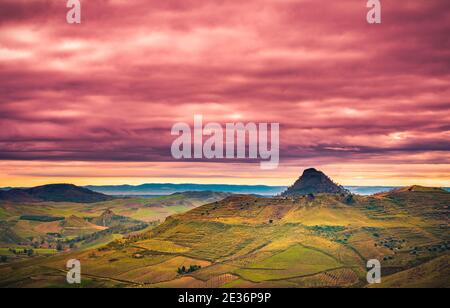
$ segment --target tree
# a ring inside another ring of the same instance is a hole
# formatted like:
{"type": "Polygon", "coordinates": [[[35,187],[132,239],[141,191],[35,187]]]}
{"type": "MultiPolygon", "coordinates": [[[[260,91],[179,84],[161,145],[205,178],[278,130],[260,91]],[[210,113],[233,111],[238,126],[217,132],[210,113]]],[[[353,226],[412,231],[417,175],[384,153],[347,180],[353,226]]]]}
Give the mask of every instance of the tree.
{"type": "Polygon", "coordinates": [[[351,205],[355,203],[355,201],[353,195],[348,195],[345,199],[345,203],[349,205],[351,205]]]}

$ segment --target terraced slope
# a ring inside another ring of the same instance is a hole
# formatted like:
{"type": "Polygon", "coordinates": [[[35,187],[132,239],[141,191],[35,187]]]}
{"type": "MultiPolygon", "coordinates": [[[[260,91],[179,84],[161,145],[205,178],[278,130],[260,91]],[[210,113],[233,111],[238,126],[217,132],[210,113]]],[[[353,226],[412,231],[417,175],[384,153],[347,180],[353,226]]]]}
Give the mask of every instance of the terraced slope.
{"type": "Polygon", "coordinates": [[[323,194],[290,198],[267,199],[250,196],[234,196],[196,208],[184,214],[171,216],[162,224],[146,233],[117,241],[98,249],[30,261],[26,263],[0,266],[0,286],[47,286],[64,285],[64,265],[69,258],[81,259],[85,286],[148,287],[366,287],[366,260],[376,258],[382,262],[383,286],[392,287],[414,286],[427,287],[450,287],[447,266],[450,259],[450,237],[448,221],[450,198],[450,193],[437,190],[407,189],[370,197],[353,196],[350,200],[346,194],[323,194]],[[197,266],[195,271],[188,273],[180,273],[181,267],[197,266]]]}

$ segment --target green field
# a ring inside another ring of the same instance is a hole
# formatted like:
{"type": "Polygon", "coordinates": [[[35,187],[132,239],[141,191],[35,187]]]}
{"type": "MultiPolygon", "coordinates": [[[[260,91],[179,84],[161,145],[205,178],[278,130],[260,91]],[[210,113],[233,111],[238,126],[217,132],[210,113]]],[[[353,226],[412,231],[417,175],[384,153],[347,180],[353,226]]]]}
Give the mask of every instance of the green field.
{"type": "Polygon", "coordinates": [[[237,270],[235,273],[244,279],[254,282],[258,282],[276,280],[285,280],[291,278],[306,276],[342,267],[340,263],[331,256],[327,255],[321,251],[315,250],[298,245],[295,245],[264,260],[251,264],[245,268],[237,270]]]}
{"type": "MultiPolygon", "coordinates": [[[[260,198],[252,196],[233,196],[221,201],[215,201],[178,215],[179,209],[173,202],[180,202],[179,197],[166,199],[173,205],[151,206],[152,215],[172,206],[176,207],[164,223],[128,237],[112,235],[92,242],[90,246],[49,257],[27,258],[0,266],[0,286],[36,286],[45,287],[64,286],[65,261],[73,258],[81,260],[86,287],[194,287],[201,288],[224,287],[248,288],[261,287],[291,287],[296,288],[319,287],[368,287],[366,279],[366,262],[370,259],[379,259],[382,264],[383,287],[449,287],[450,238],[448,222],[450,193],[438,190],[416,189],[368,197],[354,196],[354,202],[348,204],[344,195],[318,195],[313,198],[260,198]],[[183,267],[202,266],[199,270],[181,275],[177,269],[183,267]]],[[[93,216],[98,215],[97,208],[104,209],[105,204],[115,204],[117,214],[136,213],[142,214],[136,200],[120,200],[88,206],[85,211],[93,216]],[[135,205],[138,211],[131,210],[135,205]]],[[[58,217],[64,209],[59,209],[58,217]]]]}

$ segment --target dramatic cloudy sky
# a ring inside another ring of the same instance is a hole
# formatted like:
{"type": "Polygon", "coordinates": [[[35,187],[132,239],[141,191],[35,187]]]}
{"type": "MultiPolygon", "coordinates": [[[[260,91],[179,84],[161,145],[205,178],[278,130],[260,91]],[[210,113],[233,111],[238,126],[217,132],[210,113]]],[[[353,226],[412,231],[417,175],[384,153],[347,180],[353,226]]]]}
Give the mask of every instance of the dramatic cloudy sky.
{"type": "Polygon", "coordinates": [[[66,14],[65,0],[0,0],[0,186],[28,186],[46,183],[71,182],[78,184],[170,182],[290,184],[304,168],[314,166],[322,169],[342,184],[373,185],[404,185],[415,184],[450,186],[450,0],[383,0],[382,25],[369,25],[366,21],[366,0],[163,0],[82,0],[82,25],[69,25],[65,22],[66,14]],[[277,170],[262,171],[255,162],[176,162],[170,156],[171,126],[178,121],[192,122],[194,114],[202,114],[206,122],[281,122],[281,164],[277,170]]]}

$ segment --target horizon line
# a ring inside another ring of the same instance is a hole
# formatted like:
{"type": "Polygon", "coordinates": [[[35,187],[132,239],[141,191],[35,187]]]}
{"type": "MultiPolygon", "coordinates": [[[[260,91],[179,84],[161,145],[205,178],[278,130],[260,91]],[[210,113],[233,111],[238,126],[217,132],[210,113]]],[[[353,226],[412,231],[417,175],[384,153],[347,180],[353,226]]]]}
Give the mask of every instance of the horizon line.
{"type": "MultiPolygon", "coordinates": [[[[130,184],[125,183],[123,184],[104,184],[100,185],[96,184],[80,185],[75,184],[66,182],[61,182],[59,183],[51,183],[33,186],[0,186],[0,189],[5,189],[9,188],[13,189],[30,188],[43,186],[54,185],[72,185],[80,187],[103,187],[107,186],[112,187],[126,186],[133,187],[138,187],[146,185],[170,185],[181,186],[186,185],[209,186],[223,186],[246,187],[256,187],[279,188],[287,188],[292,185],[276,185],[254,184],[238,184],[216,183],[212,184],[198,183],[190,182],[182,183],[160,182],[156,183],[130,184]]],[[[372,188],[376,187],[389,188],[397,188],[417,186],[427,187],[444,188],[450,188],[450,186],[429,186],[416,184],[412,185],[345,185],[337,184],[343,187],[351,187],[372,188]]]]}

